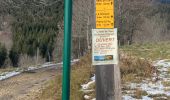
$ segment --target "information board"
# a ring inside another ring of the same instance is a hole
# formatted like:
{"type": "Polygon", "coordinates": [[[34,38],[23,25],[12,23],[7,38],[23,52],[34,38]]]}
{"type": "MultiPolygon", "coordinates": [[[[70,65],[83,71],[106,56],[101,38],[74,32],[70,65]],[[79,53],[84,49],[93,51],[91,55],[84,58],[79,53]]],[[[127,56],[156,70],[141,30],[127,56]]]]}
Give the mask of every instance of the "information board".
{"type": "Polygon", "coordinates": [[[92,32],[92,40],[93,38],[92,43],[92,64],[95,65],[102,65],[113,64],[117,64],[118,62],[118,47],[117,43],[118,45],[117,38],[117,29],[93,29],[92,32]]]}
{"type": "Polygon", "coordinates": [[[114,0],[96,0],[96,28],[112,28],[113,30],[114,26],[114,0]]]}

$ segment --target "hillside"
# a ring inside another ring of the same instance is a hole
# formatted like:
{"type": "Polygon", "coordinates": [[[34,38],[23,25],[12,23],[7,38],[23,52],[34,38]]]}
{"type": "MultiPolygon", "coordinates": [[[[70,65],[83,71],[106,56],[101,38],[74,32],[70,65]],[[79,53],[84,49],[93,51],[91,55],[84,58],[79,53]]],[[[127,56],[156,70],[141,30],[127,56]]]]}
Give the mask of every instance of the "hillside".
{"type": "Polygon", "coordinates": [[[130,43],[130,44],[134,43],[153,42],[164,41],[169,40],[169,30],[170,32],[169,23],[169,16],[170,16],[169,12],[170,8],[169,4],[167,4],[161,3],[156,1],[158,0],[141,0],[143,1],[138,0],[134,1],[130,0],[127,1],[123,0],[118,0],[116,3],[118,4],[118,8],[120,8],[116,10],[116,26],[118,27],[119,31],[119,39],[120,44],[126,44],[130,43]]]}
{"type": "Polygon", "coordinates": [[[0,3],[0,22],[1,40],[2,46],[4,43],[7,49],[8,47],[8,52],[13,52],[17,53],[13,55],[19,55],[18,59],[20,61],[15,63],[19,63],[19,66],[25,66],[24,63],[26,64],[30,64],[31,62],[36,63],[40,63],[46,61],[50,61],[54,58],[53,53],[55,46],[56,38],[59,32],[58,23],[60,21],[63,19],[63,1],[61,0],[60,1],[56,0],[5,0],[1,0],[0,3]]]}
{"type": "MultiPolygon", "coordinates": [[[[12,41],[13,45],[9,45],[8,48],[17,49],[16,51],[20,53],[25,56],[26,55],[30,56],[28,57],[30,58],[23,57],[28,60],[27,61],[31,59],[36,57],[39,49],[39,53],[38,55],[47,60],[45,61],[54,60],[61,61],[62,48],[63,42],[62,44],[63,36],[63,1],[53,0],[22,0],[24,1],[16,0],[2,0],[0,4],[1,8],[0,10],[1,16],[0,16],[2,20],[0,20],[1,27],[0,30],[3,32],[10,33],[10,40],[12,41]],[[59,51],[58,52],[57,55],[57,59],[56,57],[55,50],[59,51]],[[3,27],[3,23],[7,23],[7,25],[3,27]],[[9,28],[3,28],[6,27],[9,26],[9,28]],[[9,18],[6,17],[9,16],[9,18]]],[[[94,3],[92,0],[88,1],[80,0],[76,0],[74,1],[73,12],[73,40],[72,38],[73,44],[74,44],[72,49],[73,53],[72,52],[73,57],[71,58],[77,58],[83,55],[89,48],[90,50],[91,40],[91,30],[93,26],[94,22],[93,21],[94,11],[93,6],[94,8],[94,3]]],[[[4,41],[2,40],[2,43],[6,42],[4,41]]]]}

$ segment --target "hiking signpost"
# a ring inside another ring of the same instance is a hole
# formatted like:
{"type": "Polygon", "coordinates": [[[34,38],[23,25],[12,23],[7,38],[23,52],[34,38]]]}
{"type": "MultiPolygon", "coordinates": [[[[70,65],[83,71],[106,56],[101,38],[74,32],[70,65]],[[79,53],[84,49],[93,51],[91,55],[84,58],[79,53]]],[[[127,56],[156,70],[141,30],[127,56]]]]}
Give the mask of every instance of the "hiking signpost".
{"type": "Polygon", "coordinates": [[[120,70],[118,66],[118,56],[117,29],[114,29],[114,0],[96,0],[96,29],[93,29],[92,32],[92,64],[95,65],[96,73],[95,71],[96,77],[96,100],[121,100],[121,96],[120,75],[120,70]]]}
{"type": "MultiPolygon", "coordinates": [[[[114,29],[114,0],[96,0],[96,29],[92,29],[93,38],[93,42],[92,47],[93,45],[92,53],[93,51],[92,57],[92,61],[96,68],[96,73],[95,71],[96,77],[96,100],[121,100],[121,96],[120,77],[120,70],[117,64],[118,64],[118,53],[117,48],[118,50],[117,41],[117,29],[114,29]]],[[[63,73],[62,94],[62,100],[70,100],[70,67],[71,47],[71,38],[72,18],[72,0],[64,0],[64,46],[63,67],[63,73]]]]}

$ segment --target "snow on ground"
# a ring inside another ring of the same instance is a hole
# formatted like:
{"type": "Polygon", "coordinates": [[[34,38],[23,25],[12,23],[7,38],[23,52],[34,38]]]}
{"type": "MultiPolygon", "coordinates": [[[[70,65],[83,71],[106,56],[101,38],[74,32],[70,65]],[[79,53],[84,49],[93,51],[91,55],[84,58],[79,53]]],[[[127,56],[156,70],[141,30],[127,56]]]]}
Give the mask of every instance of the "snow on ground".
{"type": "Polygon", "coordinates": [[[16,70],[8,72],[4,72],[0,74],[0,81],[6,79],[20,74],[25,71],[31,71],[43,68],[53,66],[57,64],[50,63],[46,63],[41,66],[37,66],[39,67],[35,66],[33,66],[35,67],[31,66],[26,69],[18,68],[16,70]]]}
{"type": "Polygon", "coordinates": [[[73,63],[77,62],[81,59],[74,59],[70,61],[73,63]]]}
{"type": "Polygon", "coordinates": [[[86,99],[90,99],[91,97],[87,95],[85,95],[84,98],[86,99]]]}
{"type": "Polygon", "coordinates": [[[96,81],[94,80],[91,81],[86,84],[81,85],[83,90],[85,90],[89,89],[90,85],[94,83],[96,81]]]}
{"type": "Polygon", "coordinates": [[[170,97],[170,60],[166,59],[164,60],[155,61],[153,64],[158,70],[160,72],[157,77],[158,79],[158,81],[153,81],[154,78],[155,80],[155,75],[153,75],[153,79],[146,79],[144,80],[140,83],[127,83],[123,85],[127,88],[124,90],[123,91],[124,95],[123,96],[123,100],[154,100],[154,98],[156,98],[160,100],[168,100],[170,97]],[[144,92],[147,92],[143,94],[140,99],[135,98],[135,90],[140,90],[144,92]]]}
{"type": "MultiPolygon", "coordinates": [[[[170,64],[170,60],[166,59],[164,60],[155,61],[153,64],[160,72],[159,74],[155,73],[153,74],[153,78],[151,79],[146,79],[141,81],[143,82],[139,83],[130,83],[130,82],[125,84],[124,86],[126,87],[124,91],[123,89],[123,97],[122,95],[123,100],[151,100],[155,100],[155,98],[158,100],[169,100],[170,96],[170,64]],[[145,92],[140,94],[139,93],[140,99],[138,96],[138,99],[135,96],[135,92],[138,90],[145,92]],[[160,79],[157,81],[155,81],[156,78],[160,79]],[[168,85],[164,85],[165,82],[168,85]]],[[[86,84],[80,85],[82,86],[82,90],[86,93],[86,92],[91,90],[88,90],[88,89],[90,85],[91,84],[95,82],[95,74],[91,79],[91,81],[86,84]]],[[[91,99],[91,97],[87,95],[86,95],[83,97],[87,100],[95,100],[95,98],[93,99],[91,99]]]]}
{"type": "Polygon", "coordinates": [[[91,77],[92,82],[93,81],[95,81],[95,73],[93,77],[91,77]]]}
{"type": "Polygon", "coordinates": [[[13,72],[5,72],[1,74],[0,75],[0,81],[11,77],[14,76],[15,76],[21,73],[22,72],[15,71],[11,71],[13,72]]]}
{"type": "MultiPolygon", "coordinates": [[[[40,66],[31,66],[26,69],[17,68],[16,70],[8,72],[4,72],[0,74],[0,81],[6,79],[20,74],[25,71],[31,71],[39,69],[48,67],[53,66],[60,65],[64,63],[62,62],[55,64],[51,62],[47,62],[42,65],[40,66]]],[[[73,64],[79,61],[79,59],[75,59],[71,61],[71,64],[73,64]]]]}
{"type": "Polygon", "coordinates": [[[142,100],[153,100],[153,99],[147,96],[142,96],[142,100]]]}
{"type": "Polygon", "coordinates": [[[90,85],[94,84],[95,80],[95,75],[89,79],[91,79],[91,81],[85,84],[81,85],[83,91],[84,90],[88,90],[90,86],[90,85]]]}
{"type": "MultiPolygon", "coordinates": [[[[80,60],[81,59],[75,59],[71,60],[71,65],[72,65],[80,60]]],[[[62,62],[58,63],[56,64],[58,65],[62,65],[64,63],[62,62]]]]}
{"type": "MultiPolygon", "coordinates": [[[[140,83],[126,83],[125,85],[126,89],[124,90],[123,91],[124,95],[123,96],[123,100],[154,100],[153,97],[158,99],[161,100],[168,100],[170,97],[170,60],[167,59],[163,60],[156,61],[152,64],[157,67],[157,68],[160,72],[160,75],[159,73],[158,78],[159,80],[155,82],[152,80],[154,79],[156,74],[154,76],[153,74],[153,79],[146,79],[144,80],[140,83]],[[148,94],[143,94],[140,99],[138,99],[134,97],[135,89],[142,90],[140,91],[144,91],[148,94]]],[[[0,76],[0,80],[3,80],[17,75],[23,72],[24,70],[18,68],[14,71],[1,73],[0,76]]],[[[82,91],[87,92],[91,92],[95,90],[89,90],[90,85],[94,83],[95,81],[95,75],[89,79],[91,79],[91,81],[86,84],[81,85],[82,87],[82,91]]],[[[54,66],[62,64],[62,62],[60,63],[54,64],[49,62],[42,65],[43,66],[35,67],[28,67],[27,71],[40,69],[41,68],[47,67],[54,66]]],[[[83,97],[87,100],[90,100],[89,98],[91,98],[90,96],[86,95],[83,97]]],[[[80,60],[79,59],[75,60],[72,60],[72,64],[80,60]]],[[[95,100],[95,99],[96,98],[92,99],[91,100],[95,100]]]]}
{"type": "Polygon", "coordinates": [[[124,97],[123,95],[123,100],[134,100],[136,99],[130,96],[126,95],[124,97]]]}
{"type": "MultiPolygon", "coordinates": [[[[85,93],[94,92],[94,90],[89,88],[91,87],[90,86],[95,83],[95,74],[94,76],[89,79],[91,79],[88,83],[84,84],[81,85],[82,89],[80,90],[83,91],[85,93]]],[[[90,99],[93,97],[86,95],[84,95],[84,99],[87,100],[91,100],[89,99],[94,100],[96,99],[90,99]]]]}

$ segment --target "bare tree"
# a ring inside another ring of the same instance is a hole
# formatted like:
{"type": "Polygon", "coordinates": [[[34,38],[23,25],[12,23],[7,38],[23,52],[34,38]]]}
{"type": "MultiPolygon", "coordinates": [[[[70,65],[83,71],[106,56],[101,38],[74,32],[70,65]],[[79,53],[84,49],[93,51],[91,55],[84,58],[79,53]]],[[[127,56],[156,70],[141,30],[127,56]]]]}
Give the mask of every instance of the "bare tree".
{"type": "Polygon", "coordinates": [[[72,49],[74,53],[73,52],[74,56],[75,57],[79,57],[81,56],[90,49],[91,49],[91,32],[92,26],[94,23],[93,19],[94,9],[94,4],[93,0],[74,0],[73,9],[73,27],[72,31],[73,35],[73,47],[72,49]]]}

